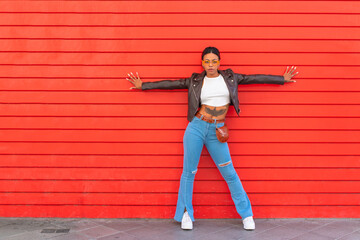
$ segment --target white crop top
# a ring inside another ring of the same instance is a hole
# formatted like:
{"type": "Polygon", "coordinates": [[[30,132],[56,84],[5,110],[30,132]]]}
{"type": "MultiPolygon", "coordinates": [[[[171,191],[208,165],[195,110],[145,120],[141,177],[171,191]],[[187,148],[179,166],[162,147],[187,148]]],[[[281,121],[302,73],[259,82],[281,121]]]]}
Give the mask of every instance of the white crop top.
{"type": "Polygon", "coordinates": [[[200,99],[201,97],[201,104],[205,104],[211,106],[222,106],[227,104],[230,103],[230,97],[228,88],[223,77],[220,73],[219,76],[214,78],[208,78],[206,75],[204,78],[204,83],[202,87],[201,94],[200,99]]]}

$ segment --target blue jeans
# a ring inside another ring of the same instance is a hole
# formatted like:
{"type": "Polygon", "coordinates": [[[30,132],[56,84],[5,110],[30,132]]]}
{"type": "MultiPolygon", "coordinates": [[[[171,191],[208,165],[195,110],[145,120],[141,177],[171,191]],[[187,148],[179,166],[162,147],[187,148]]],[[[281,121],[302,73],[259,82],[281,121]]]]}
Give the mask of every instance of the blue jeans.
{"type": "MultiPolygon", "coordinates": [[[[250,201],[233,166],[227,142],[221,143],[216,136],[216,123],[209,123],[204,121],[197,117],[193,117],[193,121],[189,122],[184,134],[183,141],[184,150],[183,171],[181,177],[176,210],[174,219],[179,222],[181,221],[185,209],[187,210],[192,221],[195,221],[193,214],[194,212],[192,204],[193,186],[194,180],[203,146],[205,145],[222,176],[225,180],[231,193],[232,198],[238,213],[243,219],[253,215],[250,201]]],[[[217,123],[217,127],[221,127],[225,123],[217,123]]]]}

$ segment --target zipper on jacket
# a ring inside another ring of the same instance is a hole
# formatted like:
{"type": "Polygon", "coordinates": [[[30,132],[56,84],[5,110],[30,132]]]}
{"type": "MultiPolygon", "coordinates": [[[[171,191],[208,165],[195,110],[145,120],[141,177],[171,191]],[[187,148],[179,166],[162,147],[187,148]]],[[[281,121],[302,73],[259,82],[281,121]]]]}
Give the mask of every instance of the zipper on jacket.
{"type": "Polygon", "coordinates": [[[197,102],[199,102],[198,98],[197,98],[194,88],[193,91],[197,102]]]}
{"type": "Polygon", "coordinates": [[[196,94],[195,89],[196,84],[193,84],[192,82],[192,87],[191,85],[193,92],[193,94],[196,100],[196,104],[197,102],[194,113],[193,114],[194,117],[196,113],[199,105],[199,99],[196,94]]]}

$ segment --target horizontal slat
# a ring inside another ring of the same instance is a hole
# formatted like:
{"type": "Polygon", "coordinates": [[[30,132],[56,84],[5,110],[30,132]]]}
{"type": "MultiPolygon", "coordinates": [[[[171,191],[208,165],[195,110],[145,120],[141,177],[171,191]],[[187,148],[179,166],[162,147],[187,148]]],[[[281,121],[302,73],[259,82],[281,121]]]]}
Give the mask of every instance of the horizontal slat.
{"type": "MultiPolygon", "coordinates": [[[[117,169],[101,168],[19,168],[0,168],[0,178],[4,180],[38,179],[49,180],[62,179],[75,180],[79,179],[88,180],[171,180],[179,180],[182,170],[181,168],[152,168],[150,171],[149,168],[121,168],[117,169]]],[[[323,169],[319,168],[309,169],[293,169],[289,168],[281,169],[266,169],[246,168],[237,170],[240,179],[249,180],[360,180],[359,169],[353,168],[345,169],[323,169]]],[[[220,172],[216,169],[211,169],[208,168],[200,170],[195,177],[199,180],[218,180],[222,179],[220,172]]]]}
{"type": "MultiPolygon", "coordinates": [[[[129,65],[150,65],[155,66],[159,65],[192,66],[197,66],[201,64],[201,59],[199,53],[95,53],[27,53],[23,54],[17,53],[0,53],[0,64],[26,64],[65,65],[120,65],[124,66],[129,65]]],[[[266,65],[270,63],[273,65],[286,65],[290,62],[293,65],[322,65],[327,66],[336,65],[359,66],[360,60],[360,54],[348,53],[258,53],[227,53],[221,60],[221,65],[237,65],[241,66],[246,65],[266,65]]]]}
{"type": "MultiPolygon", "coordinates": [[[[155,104],[167,103],[188,104],[187,90],[183,91],[171,91],[173,92],[163,91],[153,92],[149,93],[145,91],[141,92],[137,91],[111,92],[69,92],[31,91],[27,92],[21,91],[2,91],[0,98],[0,103],[88,103],[99,103],[116,104],[123,103],[127,104],[134,103],[157,103],[155,104]]],[[[360,104],[360,94],[357,92],[287,92],[283,91],[279,92],[247,92],[239,87],[239,104],[326,104],[360,104]]]]}
{"type": "Polygon", "coordinates": [[[55,39],[121,39],[123,40],[138,39],[212,39],[216,40],[223,39],[272,39],[270,40],[279,39],[319,39],[323,40],[326,39],[333,40],[337,39],[360,40],[360,28],[344,27],[295,27],[279,27],[231,27],[231,31],[226,27],[211,27],[213,31],[209,31],[207,27],[90,27],[68,27],[54,26],[44,27],[28,26],[14,27],[0,26],[0,34],[1,38],[13,38],[11,39],[25,38],[38,39],[36,38],[55,39]]]}
{"type": "MultiPolygon", "coordinates": [[[[38,117],[34,116],[30,117],[0,117],[0,128],[24,129],[25,128],[50,129],[119,129],[123,130],[138,129],[172,129],[185,130],[188,123],[186,117],[99,117],[38,117]]],[[[235,126],[239,129],[290,129],[307,130],[311,129],[334,130],[360,130],[359,122],[359,118],[319,118],[313,117],[309,118],[305,117],[288,118],[284,117],[266,117],[262,118],[250,117],[245,117],[241,115],[241,117],[228,117],[227,121],[229,126],[235,126]]],[[[234,111],[231,107],[230,112],[234,111]]]]}
{"type": "MultiPolygon", "coordinates": [[[[149,143],[109,143],[105,142],[91,143],[81,143],[75,142],[65,143],[61,142],[57,143],[47,142],[3,142],[1,145],[0,154],[106,154],[113,154],[130,155],[135,154],[146,155],[150,154],[161,155],[179,155],[183,154],[183,143],[163,143],[159,144],[149,143]]],[[[237,155],[360,155],[359,143],[229,143],[230,153],[237,155]]]]}
{"type": "Polygon", "coordinates": [[[71,39],[61,40],[54,40],[48,39],[44,40],[28,39],[0,39],[0,51],[27,51],[60,52],[66,51],[75,52],[138,52],[142,53],[151,52],[197,52],[199,57],[206,46],[213,45],[220,49],[221,53],[236,52],[320,52],[328,53],[333,52],[349,53],[360,52],[360,41],[348,40],[230,40],[215,40],[211,39],[197,40],[137,40],[133,39],[127,40],[120,40],[75,40],[71,39]]]}
{"type": "MultiPolygon", "coordinates": [[[[2,205],[0,209],[0,215],[4,217],[60,217],[73,218],[77,217],[88,218],[174,218],[175,206],[85,206],[73,205],[67,206],[29,205],[2,205]]],[[[253,210],[254,214],[254,218],[290,218],[295,216],[298,218],[357,218],[360,210],[360,206],[254,206],[253,210]]],[[[234,206],[199,206],[195,208],[195,218],[219,218],[220,211],[222,218],[240,218],[236,211],[234,206]]]]}
{"type": "MultiPolygon", "coordinates": [[[[150,81],[145,78],[157,78],[160,80],[168,78],[172,78],[176,79],[183,78],[189,78],[193,72],[203,72],[199,65],[197,66],[110,66],[55,66],[37,65],[33,66],[29,65],[0,65],[0,78],[8,78],[69,78],[67,81],[78,78],[115,78],[116,82],[110,86],[112,91],[117,86],[123,87],[128,90],[132,86],[126,79],[128,72],[139,72],[140,77],[145,77],[144,82],[150,81]]],[[[358,78],[358,74],[360,67],[356,66],[332,66],[331,68],[324,66],[297,66],[299,73],[295,78],[299,78],[296,84],[288,83],[285,84],[294,89],[301,90],[297,86],[301,83],[303,78],[327,78],[338,78],[337,82],[347,78],[358,78]]],[[[229,65],[222,68],[224,69],[231,68],[235,73],[248,74],[264,74],[283,75],[287,66],[246,66],[242,67],[229,65]]],[[[282,90],[283,85],[271,84],[271,88],[278,88],[282,90]]],[[[358,85],[357,80],[349,83],[358,85]]],[[[252,85],[262,85],[260,84],[249,84],[252,85]]],[[[340,83],[344,86],[344,81],[340,83]]],[[[324,85],[322,89],[327,89],[324,85]]],[[[293,65],[289,62],[288,66],[293,65]]],[[[89,83],[89,79],[85,80],[89,83]]]]}
{"type": "MultiPolygon", "coordinates": [[[[136,69],[124,71],[122,75],[115,79],[91,78],[39,78],[35,77],[23,78],[16,78],[0,77],[0,86],[2,90],[44,90],[48,91],[55,90],[62,90],[66,91],[70,90],[79,91],[112,91],[120,90],[128,92],[123,94],[132,94],[140,97],[143,96],[140,90],[128,90],[133,85],[126,80],[127,74],[133,71],[135,74],[136,69]]],[[[240,85],[238,89],[242,93],[238,95],[243,102],[245,98],[242,98],[242,94],[246,92],[256,92],[260,91],[265,92],[281,91],[282,92],[287,91],[291,92],[302,91],[331,91],[335,92],[350,91],[360,91],[360,81],[356,79],[311,79],[295,78],[296,83],[286,83],[280,87],[278,86],[267,84],[258,84],[240,85]]],[[[167,97],[169,92],[176,94],[176,92],[186,92],[186,89],[181,89],[177,90],[148,90],[154,92],[158,92],[159,96],[164,93],[167,97]]],[[[159,81],[165,79],[150,79],[144,78],[140,72],[141,79],[145,82],[159,81]]],[[[151,97],[147,92],[144,92],[146,98],[151,97]]],[[[280,68],[278,73],[272,72],[271,74],[280,74],[280,68]]],[[[188,76],[182,76],[185,77],[191,77],[191,72],[188,76]]],[[[111,100],[120,99],[121,98],[117,97],[111,100]]],[[[173,98],[169,98],[168,101],[171,102],[173,98]]],[[[117,92],[118,96],[123,93],[117,92]]],[[[269,71],[265,74],[270,74],[269,71]]],[[[147,67],[141,67],[142,69],[147,67]]]]}
{"type": "Polygon", "coordinates": [[[261,13],[245,14],[247,13],[233,14],[224,14],[219,11],[216,15],[216,21],[209,22],[209,19],[213,18],[215,14],[208,14],[204,13],[200,14],[169,14],[165,13],[157,14],[141,14],[140,18],[138,14],[99,14],[95,13],[89,14],[65,13],[44,13],[40,14],[36,13],[0,13],[0,25],[15,25],[64,26],[203,26],[207,27],[220,26],[277,26],[339,26],[358,27],[360,22],[360,16],[357,14],[305,14],[297,15],[299,14],[280,13],[282,14],[271,13],[265,14],[261,13]]]}
{"type": "MultiPolygon", "coordinates": [[[[137,193],[141,192],[146,193],[178,193],[180,177],[173,181],[141,181],[137,180],[133,181],[125,180],[121,181],[117,180],[110,181],[106,180],[0,180],[0,192],[34,192],[47,193],[51,192],[58,193],[66,192],[77,193],[89,192],[100,193],[114,193],[118,192],[123,193],[137,193]]],[[[313,181],[309,180],[301,181],[288,181],[284,180],[278,181],[263,181],[259,180],[251,181],[241,179],[242,184],[247,193],[337,193],[360,193],[359,188],[360,181],[329,181],[325,180],[313,181]]],[[[194,185],[194,193],[229,193],[229,190],[224,180],[212,181],[205,181],[196,179],[194,185]]]]}
{"type": "MultiPolygon", "coordinates": [[[[47,205],[58,204],[67,204],[71,205],[75,204],[84,205],[101,205],[132,206],[136,205],[145,206],[176,206],[178,194],[176,193],[169,194],[169,193],[150,194],[138,193],[0,193],[0,205],[35,204],[47,205]]],[[[275,205],[280,206],[315,205],[336,206],[357,205],[360,200],[360,194],[288,194],[260,194],[247,194],[253,206],[258,206],[275,205]]],[[[193,206],[206,206],[210,205],[221,206],[233,206],[234,204],[229,193],[223,194],[212,194],[214,193],[198,194],[195,193],[193,197],[193,206]]]]}
{"type": "Polygon", "coordinates": [[[199,1],[171,1],[171,5],[168,1],[92,1],[90,5],[88,1],[43,1],[39,2],[35,1],[1,1],[0,6],[1,12],[61,12],[94,13],[100,12],[107,13],[200,13],[198,12],[207,13],[246,13],[250,12],[277,13],[360,13],[360,6],[359,2],[353,1],[265,1],[213,1],[205,7],[203,2],[199,1]]]}
{"type": "MultiPolygon", "coordinates": [[[[144,142],[157,143],[168,142],[179,143],[183,141],[184,130],[113,130],[109,131],[99,130],[65,130],[0,130],[0,141],[9,141],[62,142],[122,142],[126,143],[131,142],[144,142]]],[[[328,131],[284,130],[237,130],[241,126],[233,125],[229,125],[231,136],[228,141],[229,143],[264,142],[302,142],[306,143],[317,142],[321,143],[328,142],[328,143],[335,142],[339,143],[354,142],[360,143],[360,131],[328,131]]]]}
{"type": "MultiPolygon", "coordinates": [[[[47,78],[39,78],[35,77],[25,78],[16,78],[0,77],[0,86],[3,91],[2,94],[6,94],[5,90],[16,90],[20,91],[25,90],[57,90],[90,91],[108,91],[112,92],[120,90],[128,92],[124,94],[131,94],[141,97],[151,98],[151,94],[148,94],[147,91],[143,93],[139,90],[128,90],[133,85],[125,79],[128,72],[133,71],[135,72],[139,70],[132,67],[126,71],[124,70],[122,74],[116,78],[47,78]]],[[[291,92],[302,91],[330,91],[334,92],[351,91],[360,91],[360,81],[349,79],[304,79],[296,77],[297,82],[278,86],[267,84],[258,84],[240,85],[238,88],[241,93],[239,96],[241,101],[244,101],[241,95],[245,92],[256,92],[260,91],[264,92],[285,91],[291,92]]],[[[152,92],[166,92],[164,94],[168,96],[170,92],[176,94],[176,92],[186,92],[186,89],[181,89],[179,90],[148,90],[152,92]]],[[[140,76],[144,82],[150,82],[164,79],[144,79],[143,75],[140,71],[140,76]]],[[[280,67],[278,71],[268,72],[262,71],[262,73],[269,74],[281,74],[281,70],[280,67]]],[[[150,69],[149,67],[141,67],[141,71],[147,68],[149,71],[145,71],[150,74],[150,69]]],[[[120,98],[115,96],[112,100],[113,101],[120,98]]],[[[255,74],[255,72],[250,73],[246,71],[246,74],[255,74]]],[[[120,96],[119,91],[114,93],[120,96]]],[[[191,73],[189,71],[189,75],[184,77],[190,77],[191,73]]],[[[171,102],[172,98],[167,99],[171,102]]],[[[257,71],[260,73],[261,69],[257,71]]]]}
{"type": "MultiPolygon", "coordinates": [[[[100,116],[143,117],[149,116],[154,117],[185,117],[186,115],[188,106],[184,104],[180,105],[149,104],[143,105],[133,104],[119,105],[105,104],[107,105],[91,104],[0,104],[0,116],[12,116],[14,115],[21,116],[100,116]]],[[[288,117],[360,117],[360,105],[280,105],[274,105],[270,104],[262,105],[255,104],[253,105],[241,104],[242,111],[240,115],[248,117],[267,117],[272,116],[277,117],[279,116],[288,117]]],[[[228,112],[227,116],[238,116],[231,106],[232,111],[228,112]]]]}
{"type": "MultiPolygon", "coordinates": [[[[139,167],[146,168],[155,168],[159,167],[164,168],[170,168],[175,167],[180,169],[183,165],[183,155],[130,155],[120,156],[112,155],[102,156],[60,155],[18,155],[13,154],[9,155],[2,155],[0,159],[0,167],[80,167],[125,168],[139,167]]],[[[286,167],[291,168],[306,168],[310,167],[321,168],[360,168],[360,156],[354,156],[281,156],[277,155],[273,156],[242,156],[232,155],[232,161],[234,166],[238,168],[260,167],[261,168],[267,167],[272,168],[286,167]]],[[[206,150],[204,150],[199,164],[199,168],[215,168],[213,161],[206,150]]]]}

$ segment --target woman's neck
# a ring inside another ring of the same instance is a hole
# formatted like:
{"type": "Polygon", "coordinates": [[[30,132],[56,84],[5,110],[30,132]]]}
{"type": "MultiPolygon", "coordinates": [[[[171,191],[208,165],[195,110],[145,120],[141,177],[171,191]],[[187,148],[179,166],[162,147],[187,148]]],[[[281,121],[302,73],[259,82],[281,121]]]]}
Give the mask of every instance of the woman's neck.
{"type": "Polygon", "coordinates": [[[221,74],[219,72],[212,74],[208,74],[207,72],[206,77],[211,78],[215,78],[219,76],[221,74]]]}

